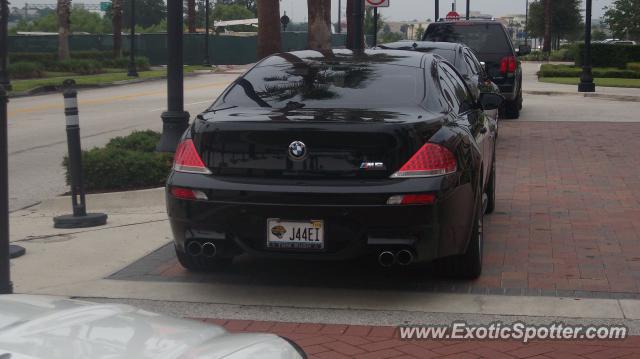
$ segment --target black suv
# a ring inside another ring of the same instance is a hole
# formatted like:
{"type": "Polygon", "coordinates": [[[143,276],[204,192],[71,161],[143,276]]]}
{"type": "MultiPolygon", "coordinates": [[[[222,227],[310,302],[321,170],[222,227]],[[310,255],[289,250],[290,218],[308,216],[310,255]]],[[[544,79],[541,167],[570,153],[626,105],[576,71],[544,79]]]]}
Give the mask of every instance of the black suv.
{"type": "Polygon", "coordinates": [[[522,95],[522,69],[517,57],[530,53],[530,47],[524,45],[515,49],[506,29],[501,23],[493,20],[466,20],[461,21],[451,21],[431,23],[424,34],[423,41],[463,43],[475,51],[480,61],[484,62],[488,73],[494,83],[498,85],[502,94],[506,98],[502,110],[502,118],[513,119],[519,118],[523,100],[522,95]]]}

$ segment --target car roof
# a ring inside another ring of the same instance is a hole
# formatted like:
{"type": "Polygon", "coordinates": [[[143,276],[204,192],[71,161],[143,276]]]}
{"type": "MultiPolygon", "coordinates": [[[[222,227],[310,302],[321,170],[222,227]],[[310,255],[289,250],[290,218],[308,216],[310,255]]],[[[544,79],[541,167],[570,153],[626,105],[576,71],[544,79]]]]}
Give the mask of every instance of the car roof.
{"type": "Polygon", "coordinates": [[[378,46],[384,49],[390,49],[399,50],[404,49],[415,50],[422,49],[420,50],[436,49],[456,51],[461,47],[467,47],[466,45],[458,43],[446,42],[420,41],[400,41],[391,43],[381,44],[378,46]]]}
{"type": "Polygon", "coordinates": [[[332,50],[305,50],[281,53],[270,56],[260,62],[257,66],[286,66],[307,65],[313,63],[321,63],[334,64],[338,63],[349,64],[381,64],[422,68],[428,54],[412,51],[406,51],[379,49],[367,49],[363,51],[354,51],[346,49],[334,49],[332,50]]]}
{"type": "Polygon", "coordinates": [[[443,21],[442,19],[438,21],[433,23],[430,23],[429,26],[434,25],[444,25],[449,24],[460,25],[483,24],[494,24],[503,25],[502,23],[493,19],[470,19],[468,20],[464,19],[453,21],[443,21]]]}

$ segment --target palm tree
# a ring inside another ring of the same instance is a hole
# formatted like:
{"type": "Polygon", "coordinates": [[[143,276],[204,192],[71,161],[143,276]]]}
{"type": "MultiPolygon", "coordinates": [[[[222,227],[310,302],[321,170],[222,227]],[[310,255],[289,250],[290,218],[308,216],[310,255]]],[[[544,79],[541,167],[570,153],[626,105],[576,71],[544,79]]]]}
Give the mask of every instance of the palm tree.
{"type": "Polygon", "coordinates": [[[259,25],[257,51],[258,58],[261,59],[272,54],[280,52],[282,46],[281,41],[280,18],[280,8],[279,4],[280,0],[257,0],[257,9],[259,25]]]}
{"type": "Polygon", "coordinates": [[[311,49],[331,49],[331,0],[308,0],[308,17],[309,21],[308,40],[308,47],[311,49]]]}
{"type": "Polygon", "coordinates": [[[188,32],[191,33],[195,33],[196,31],[196,9],[195,11],[196,5],[195,0],[188,0],[187,2],[188,24],[188,32]]]}
{"type": "Polygon", "coordinates": [[[123,16],[123,6],[122,0],[112,0],[112,20],[113,42],[113,54],[116,59],[122,55],[122,38],[123,16]]]}
{"type": "Polygon", "coordinates": [[[59,60],[65,60],[70,57],[69,42],[68,38],[70,31],[70,20],[71,0],[58,0],[57,3],[58,32],[58,56],[59,60]]]}

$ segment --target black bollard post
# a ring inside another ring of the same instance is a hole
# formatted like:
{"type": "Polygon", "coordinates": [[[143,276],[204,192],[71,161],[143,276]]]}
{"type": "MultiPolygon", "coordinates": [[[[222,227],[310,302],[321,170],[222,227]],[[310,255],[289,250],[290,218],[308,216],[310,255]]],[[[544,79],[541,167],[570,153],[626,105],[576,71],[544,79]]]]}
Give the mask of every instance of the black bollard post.
{"type": "Polygon", "coordinates": [[[65,215],[54,218],[54,228],[84,228],[105,225],[107,221],[107,215],[102,213],[86,213],[86,207],[82,168],[82,158],[77,97],[77,92],[73,87],[76,81],[70,80],[65,80],[64,83],[65,90],[63,94],[65,106],[66,128],[68,144],[68,159],[71,176],[71,192],[73,215],[65,215]]]}

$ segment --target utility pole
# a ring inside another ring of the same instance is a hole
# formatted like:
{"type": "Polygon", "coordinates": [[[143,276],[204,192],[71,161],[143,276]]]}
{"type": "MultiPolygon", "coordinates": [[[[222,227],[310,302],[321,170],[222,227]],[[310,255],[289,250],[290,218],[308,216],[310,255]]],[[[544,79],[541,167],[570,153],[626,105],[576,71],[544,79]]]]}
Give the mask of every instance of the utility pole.
{"type": "Polygon", "coordinates": [[[209,49],[209,26],[210,28],[209,19],[209,13],[210,5],[209,0],[205,0],[205,29],[204,52],[205,52],[204,56],[204,60],[203,62],[204,66],[210,66],[209,49]]]}
{"type": "Polygon", "coordinates": [[[595,84],[593,81],[591,61],[591,30],[592,4],[592,0],[586,0],[585,34],[584,55],[582,67],[581,82],[579,83],[578,92],[595,92],[595,84]]]}
{"type": "MultiPolygon", "coordinates": [[[[0,294],[11,294],[13,291],[13,287],[10,277],[10,255],[9,222],[8,171],[8,115],[7,108],[8,96],[3,83],[0,83],[0,294]]],[[[2,45],[0,49],[0,56],[4,70],[8,53],[6,44],[8,39],[7,33],[9,8],[8,7],[8,0],[0,0],[0,29],[2,29],[0,36],[0,42],[2,45]]],[[[6,76],[6,71],[2,71],[6,76]]]]}
{"type": "Polygon", "coordinates": [[[374,47],[377,46],[378,22],[378,7],[374,7],[373,12],[374,27],[373,40],[373,45],[374,47]]]}
{"type": "Polygon", "coordinates": [[[135,31],[136,23],[135,4],[135,0],[131,0],[131,10],[130,25],[131,29],[130,36],[130,52],[128,70],[128,77],[137,77],[139,76],[137,71],[135,59],[135,31]]]}
{"type": "Polygon", "coordinates": [[[167,48],[168,52],[167,77],[167,100],[168,110],[161,115],[163,123],[163,132],[157,149],[161,152],[175,152],[178,143],[180,138],[188,126],[190,114],[184,110],[183,57],[183,9],[181,0],[167,0],[167,28],[168,44],[167,48]]]}
{"type": "Polygon", "coordinates": [[[439,0],[435,0],[435,11],[434,22],[436,22],[440,19],[439,16],[439,0]]]}
{"type": "Polygon", "coordinates": [[[526,0],[525,22],[525,43],[528,47],[529,43],[529,41],[528,36],[529,36],[528,32],[528,28],[529,10],[529,0],[526,0]]]}
{"type": "Polygon", "coordinates": [[[11,85],[10,80],[7,69],[8,65],[8,21],[9,13],[8,0],[1,0],[2,2],[0,10],[0,40],[0,86],[4,87],[6,91],[11,90],[11,85]]]}

